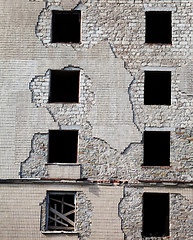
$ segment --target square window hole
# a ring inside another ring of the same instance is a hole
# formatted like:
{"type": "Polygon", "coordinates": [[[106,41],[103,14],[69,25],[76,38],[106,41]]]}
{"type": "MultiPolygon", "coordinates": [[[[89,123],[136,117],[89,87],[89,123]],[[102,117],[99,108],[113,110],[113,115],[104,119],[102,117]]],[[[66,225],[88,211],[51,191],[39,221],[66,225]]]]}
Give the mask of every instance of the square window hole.
{"type": "Polygon", "coordinates": [[[164,131],[145,131],[144,134],[144,166],[170,166],[170,132],[164,131]]]}
{"type": "Polygon", "coordinates": [[[169,236],[169,194],[167,193],[144,193],[143,196],[143,234],[142,232],[143,237],[160,237],[169,236]]]}
{"type": "Polygon", "coordinates": [[[49,145],[48,162],[51,163],[76,163],[77,161],[77,155],[78,135],[78,131],[72,130],[50,130],[49,133],[49,145]]]}
{"type": "Polygon", "coordinates": [[[145,39],[146,43],[154,43],[171,44],[172,42],[172,37],[171,18],[171,12],[169,11],[147,11],[146,14],[146,34],[145,39]]]}
{"type": "Polygon", "coordinates": [[[171,72],[169,71],[145,71],[144,88],[144,104],[147,105],[171,105],[171,72]]]}
{"type": "Polygon", "coordinates": [[[77,11],[52,11],[52,35],[51,40],[52,38],[52,43],[79,43],[80,41],[80,29],[81,15],[81,11],[75,10],[77,11]]]}
{"type": "Polygon", "coordinates": [[[79,83],[80,71],[60,70],[51,70],[50,81],[49,104],[50,103],[78,103],[79,101],[79,83]]]}
{"type": "Polygon", "coordinates": [[[56,231],[63,231],[61,230],[68,231],[74,231],[75,227],[75,193],[71,192],[48,192],[47,195],[47,230],[56,231]]]}

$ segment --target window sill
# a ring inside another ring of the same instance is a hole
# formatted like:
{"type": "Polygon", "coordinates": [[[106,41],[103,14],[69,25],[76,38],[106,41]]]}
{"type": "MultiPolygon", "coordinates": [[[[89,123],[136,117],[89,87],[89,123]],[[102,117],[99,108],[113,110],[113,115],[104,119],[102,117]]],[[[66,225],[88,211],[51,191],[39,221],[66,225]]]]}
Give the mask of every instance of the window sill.
{"type": "Polygon", "coordinates": [[[47,163],[44,165],[46,165],[48,172],[49,179],[50,178],[58,178],[75,179],[80,179],[80,174],[81,164],[79,163],[47,163]]]}
{"type": "Polygon", "coordinates": [[[172,46],[172,43],[145,43],[145,45],[165,45],[163,46],[167,45],[172,46]]]}
{"type": "Polygon", "coordinates": [[[50,165],[51,166],[55,165],[60,166],[81,166],[81,164],[79,163],[47,163],[44,165],[50,165]]]}
{"type": "Polygon", "coordinates": [[[68,231],[70,232],[66,231],[42,231],[42,234],[70,234],[70,235],[74,234],[78,234],[78,232],[72,231],[73,232],[68,231]]]}
{"type": "Polygon", "coordinates": [[[169,169],[172,167],[170,166],[147,166],[141,165],[142,168],[147,169],[169,169]]]}

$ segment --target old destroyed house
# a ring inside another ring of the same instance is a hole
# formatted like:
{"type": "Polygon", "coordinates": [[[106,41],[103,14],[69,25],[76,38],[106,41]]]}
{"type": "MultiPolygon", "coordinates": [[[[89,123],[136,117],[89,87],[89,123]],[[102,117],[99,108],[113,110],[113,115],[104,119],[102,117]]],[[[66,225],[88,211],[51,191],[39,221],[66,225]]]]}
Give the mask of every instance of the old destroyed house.
{"type": "Polygon", "coordinates": [[[1,63],[0,90],[1,125],[0,132],[0,213],[1,219],[0,240],[39,240],[43,239],[56,240],[162,240],[193,240],[193,50],[193,1],[186,0],[9,0],[0,0],[0,59],[1,63]]]}

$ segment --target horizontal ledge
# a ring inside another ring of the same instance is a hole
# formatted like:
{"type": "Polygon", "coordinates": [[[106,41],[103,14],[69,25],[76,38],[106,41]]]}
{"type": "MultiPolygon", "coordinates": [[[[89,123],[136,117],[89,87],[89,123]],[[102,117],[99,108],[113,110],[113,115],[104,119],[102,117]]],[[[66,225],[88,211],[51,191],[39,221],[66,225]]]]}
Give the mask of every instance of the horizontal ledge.
{"type": "Polygon", "coordinates": [[[81,164],[79,163],[47,163],[44,165],[55,166],[81,166],[81,164]]]}
{"type": "Polygon", "coordinates": [[[91,185],[112,186],[121,186],[119,187],[125,186],[134,188],[137,187],[147,187],[152,185],[152,184],[157,186],[158,187],[162,187],[168,184],[172,183],[176,183],[178,184],[172,187],[192,188],[193,188],[193,181],[189,181],[171,180],[169,181],[165,180],[140,180],[140,179],[135,183],[133,182],[129,183],[128,180],[113,181],[93,180],[76,179],[72,180],[64,179],[36,179],[24,178],[26,179],[0,179],[0,184],[41,184],[47,185],[54,184],[61,185],[59,184],[66,185],[80,185],[82,188],[83,184],[85,186],[91,185]]]}
{"type": "Polygon", "coordinates": [[[175,7],[144,7],[143,10],[146,11],[173,11],[173,12],[177,11],[177,8],[175,7]]]}
{"type": "Polygon", "coordinates": [[[61,130],[80,130],[80,125],[67,125],[69,126],[65,125],[62,125],[60,126],[61,130]]]}
{"type": "Polygon", "coordinates": [[[176,67],[159,67],[147,66],[145,67],[141,67],[141,70],[146,71],[175,71],[176,69],[176,67]]]}
{"type": "Polygon", "coordinates": [[[169,127],[159,127],[161,128],[155,127],[145,127],[145,129],[143,130],[148,131],[167,131],[174,132],[175,130],[175,128],[169,127]]]}
{"type": "Polygon", "coordinates": [[[154,170],[161,169],[170,169],[173,167],[171,166],[150,166],[142,165],[141,167],[144,169],[156,169],[154,170]]]}

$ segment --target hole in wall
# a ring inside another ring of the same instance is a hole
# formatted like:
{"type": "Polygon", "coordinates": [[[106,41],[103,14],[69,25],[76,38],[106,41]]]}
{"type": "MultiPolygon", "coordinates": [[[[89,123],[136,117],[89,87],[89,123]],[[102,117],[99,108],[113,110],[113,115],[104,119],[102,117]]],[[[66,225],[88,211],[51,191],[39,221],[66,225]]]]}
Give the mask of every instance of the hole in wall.
{"type": "Polygon", "coordinates": [[[49,144],[48,163],[76,163],[77,161],[77,155],[78,135],[78,131],[74,130],[50,130],[49,133],[49,144]]]}
{"type": "Polygon", "coordinates": [[[144,166],[170,166],[170,132],[166,131],[145,131],[144,134],[144,166]]]}
{"type": "Polygon", "coordinates": [[[144,104],[147,105],[171,105],[171,72],[169,71],[145,71],[144,91],[144,104]]]}
{"type": "Polygon", "coordinates": [[[171,11],[147,11],[146,14],[146,29],[145,42],[148,43],[154,43],[171,44],[172,42],[172,37],[171,18],[171,11]]]}
{"type": "Polygon", "coordinates": [[[81,11],[78,10],[74,11],[59,11],[53,10],[52,13],[52,24],[51,39],[52,43],[79,43],[80,41],[80,32],[81,26],[80,28],[81,22],[81,11]]]}
{"type": "Polygon", "coordinates": [[[49,101],[49,103],[78,103],[79,101],[79,85],[80,71],[74,70],[73,71],[67,70],[51,70],[50,79],[49,101]]]}
{"type": "Polygon", "coordinates": [[[167,193],[144,193],[143,196],[143,231],[142,235],[145,237],[157,237],[168,236],[169,234],[169,194],[167,193]]]}

